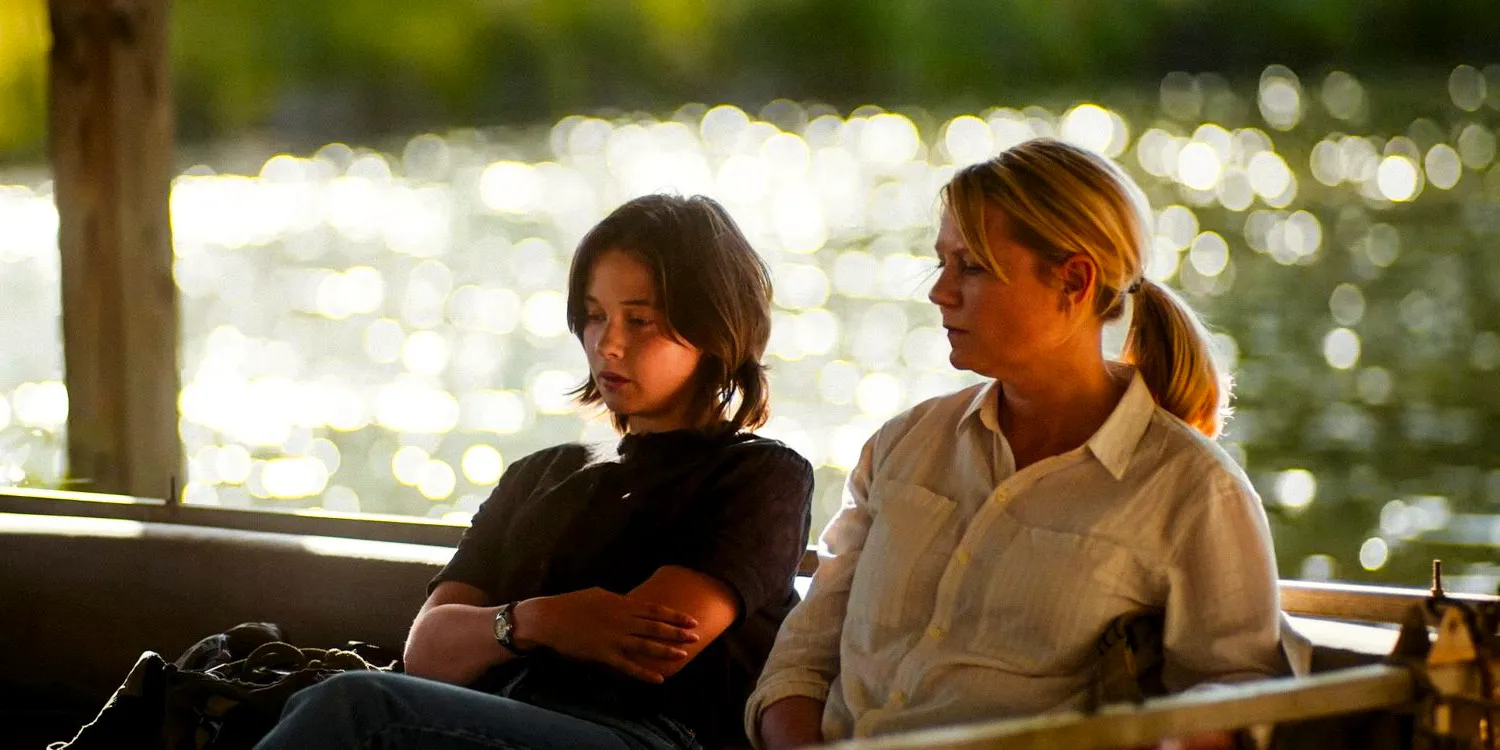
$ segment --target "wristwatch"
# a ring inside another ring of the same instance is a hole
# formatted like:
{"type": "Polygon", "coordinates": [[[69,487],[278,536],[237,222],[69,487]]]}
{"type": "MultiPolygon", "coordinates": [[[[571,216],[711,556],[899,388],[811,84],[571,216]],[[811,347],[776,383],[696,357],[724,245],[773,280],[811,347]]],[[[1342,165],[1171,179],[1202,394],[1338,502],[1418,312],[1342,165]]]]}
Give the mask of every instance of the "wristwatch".
{"type": "Polygon", "coordinates": [[[518,656],[525,656],[530,651],[521,649],[514,641],[515,629],[513,615],[517,602],[511,602],[500,606],[493,621],[493,634],[497,642],[512,653],[518,656]]]}

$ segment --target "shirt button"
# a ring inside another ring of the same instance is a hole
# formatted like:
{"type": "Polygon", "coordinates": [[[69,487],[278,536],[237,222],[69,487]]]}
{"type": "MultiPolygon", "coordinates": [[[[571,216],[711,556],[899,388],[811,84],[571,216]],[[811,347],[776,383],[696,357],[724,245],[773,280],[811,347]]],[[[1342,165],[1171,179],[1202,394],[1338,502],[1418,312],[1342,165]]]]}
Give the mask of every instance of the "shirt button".
{"type": "Polygon", "coordinates": [[[970,562],[971,557],[968,550],[960,548],[956,553],[956,559],[959,564],[966,564],[970,562]]]}
{"type": "Polygon", "coordinates": [[[940,639],[944,635],[944,631],[941,627],[933,626],[928,630],[928,636],[934,639],[940,639]]]}
{"type": "Polygon", "coordinates": [[[896,703],[903,703],[906,699],[906,694],[900,690],[894,690],[891,695],[891,702],[896,703]]]}

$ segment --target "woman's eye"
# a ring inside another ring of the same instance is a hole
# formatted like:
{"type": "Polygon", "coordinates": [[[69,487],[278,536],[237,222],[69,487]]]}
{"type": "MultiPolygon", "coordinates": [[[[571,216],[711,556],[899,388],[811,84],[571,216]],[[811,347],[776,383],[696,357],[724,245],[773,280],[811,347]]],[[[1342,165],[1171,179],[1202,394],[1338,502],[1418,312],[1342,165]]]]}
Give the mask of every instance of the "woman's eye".
{"type": "Polygon", "coordinates": [[[936,269],[940,272],[952,264],[961,275],[973,275],[985,273],[984,267],[970,262],[961,258],[956,258],[950,262],[939,257],[935,264],[936,269]]]}
{"type": "Polygon", "coordinates": [[[631,318],[627,320],[633,327],[644,327],[649,325],[653,322],[649,319],[641,318],[631,318]]]}
{"type": "Polygon", "coordinates": [[[604,321],[604,315],[600,313],[591,313],[586,314],[586,321],[595,323],[604,321]]]}

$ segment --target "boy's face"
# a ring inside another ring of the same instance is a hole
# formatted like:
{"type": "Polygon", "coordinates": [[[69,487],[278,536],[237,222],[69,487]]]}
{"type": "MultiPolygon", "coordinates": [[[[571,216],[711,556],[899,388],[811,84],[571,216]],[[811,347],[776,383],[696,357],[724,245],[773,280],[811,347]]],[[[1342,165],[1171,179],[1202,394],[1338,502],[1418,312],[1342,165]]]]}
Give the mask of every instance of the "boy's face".
{"type": "Polygon", "coordinates": [[[586,305],[586,319],[582,339],[591,375],[608,409],[627,418],[630,433],[657,432],[688,427],[693,377],[702,355],[699,350],[670,336],[660,297],[650,268],[630,253],[613,248],[601,254],[590,269],[586,305]]]}

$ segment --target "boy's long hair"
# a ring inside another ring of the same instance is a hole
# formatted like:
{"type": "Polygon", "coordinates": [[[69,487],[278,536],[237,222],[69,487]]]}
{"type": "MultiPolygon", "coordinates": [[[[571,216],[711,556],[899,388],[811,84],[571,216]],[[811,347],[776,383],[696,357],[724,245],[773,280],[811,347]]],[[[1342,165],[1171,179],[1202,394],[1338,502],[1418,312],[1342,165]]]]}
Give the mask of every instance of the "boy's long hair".
{"type": "MultiPolygon", "coordinates": [[[[772,285],[769,271],[722,205],[709,198],[652,194],[624,203],[589,231],[578,246],[569,275],[567,307],[568,328],[582,343],[587,319],[586,301],[591,271],[598,258],[609,249],[628,252],[649,267],[656,284],[666,334],[699,350],[703,354],[694,377],[689,419],[696,429],[735,432],[761,427],[768,417],[768,385],[761,359],[770,336],[772,285]]],[[[572,393],[582,405],[601,404],[603,398],[591,376],[572,393]]],[[[615,429],[625,433],[629,418],[613,414],[615,429]]]]}

